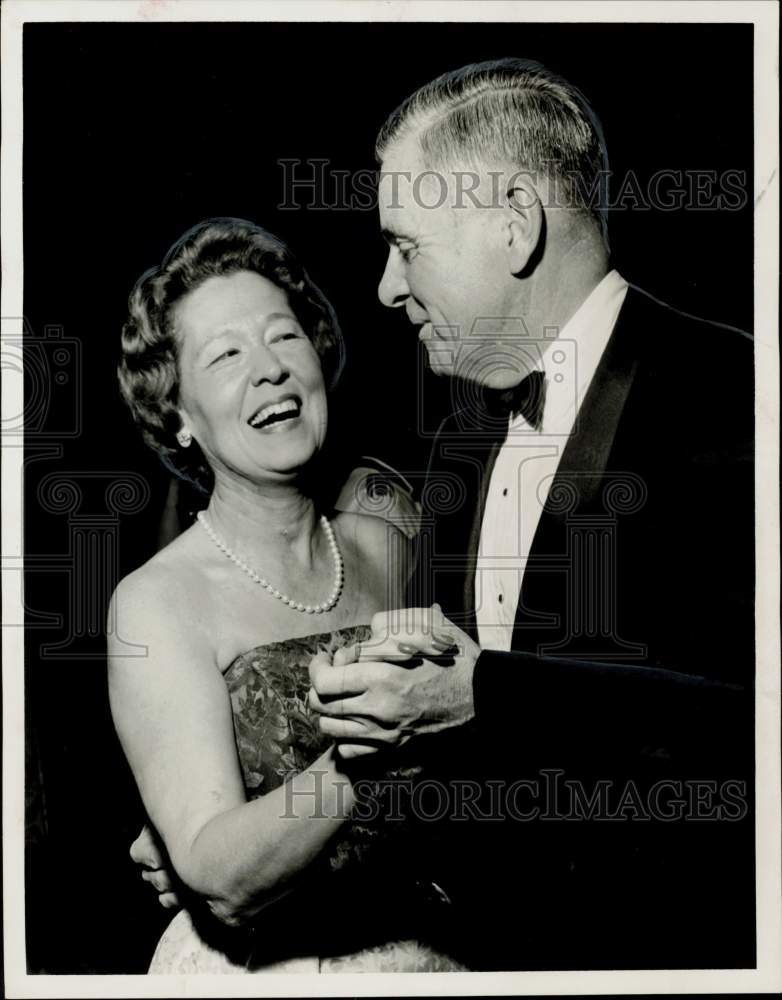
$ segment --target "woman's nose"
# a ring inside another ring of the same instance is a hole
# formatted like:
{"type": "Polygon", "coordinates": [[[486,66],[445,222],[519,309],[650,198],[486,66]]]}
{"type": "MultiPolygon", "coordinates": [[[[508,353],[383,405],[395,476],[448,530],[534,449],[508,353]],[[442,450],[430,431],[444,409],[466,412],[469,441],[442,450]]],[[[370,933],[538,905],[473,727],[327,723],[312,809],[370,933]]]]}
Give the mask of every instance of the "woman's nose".
{"type": "Polygon", "coordinates": [[[391,308],[396,308],[403,305],[410,296],[410,292],[404,272],[404,265],[398,250],[392,247],[389,252],[385,268],[378,287],[378,295],[382,304],[391,308]]]}
{"type": "Polygon", "coordinates": [[[288,372],[275,351],[265,345],[257,345],[251,354],[251,378],[254,385],[258,385],[265,381],[275,384],[279,383],[288,372]]]}

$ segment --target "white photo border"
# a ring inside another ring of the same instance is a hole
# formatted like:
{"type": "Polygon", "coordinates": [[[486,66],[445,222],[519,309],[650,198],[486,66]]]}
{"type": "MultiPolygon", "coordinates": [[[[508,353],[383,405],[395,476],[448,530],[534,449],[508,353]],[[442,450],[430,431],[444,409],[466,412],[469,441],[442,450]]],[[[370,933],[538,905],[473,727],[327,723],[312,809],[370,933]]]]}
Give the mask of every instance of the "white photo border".
{"type": "MultiPolygon", "coordinates": [[[[24,752],[23,629],[13,624],[23,622],[22,565],[22,491],[23,447],[3,441],[2,468],[3,734],[3,916],[6,996],[13,997],[148,997],[446,995],[561,995],[708,993],[771,993],[782,990],[782,843],[780,837],[780,733],[779,380],[778,299],[779,249],[778,6],[770,0],[699,2],[540,2],[536,0],[480,0],[476,2],[349,0],[280,0],[6,0],[2,7],[2,300],[2,339],[22,340],[22,32],[25,22],[367,21],[407,23],[441,21],[754,23],[755,29],[755,255],[757,640],[756,736],[757,968],[712,970],[379,974],[226,976],[32,975],[26,973],[24,883],[24,752]]],[[[2,417],[4,425],[23,411],[21,371],[2,364],[2,417]]]]}

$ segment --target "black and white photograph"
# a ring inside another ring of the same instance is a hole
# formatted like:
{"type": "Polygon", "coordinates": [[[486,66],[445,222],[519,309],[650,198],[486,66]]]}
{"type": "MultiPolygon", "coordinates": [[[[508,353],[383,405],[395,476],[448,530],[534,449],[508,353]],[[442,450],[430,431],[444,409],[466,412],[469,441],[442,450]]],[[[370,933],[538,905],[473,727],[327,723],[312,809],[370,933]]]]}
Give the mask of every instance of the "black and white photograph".
{"type": "Polygon", "coordinates": [[[3,915],[6,995],[10,997],[770,993],[782,990],[779,725],[778,8],[772,3],[316,3],[10,0],[3,6],[3,915]]]}

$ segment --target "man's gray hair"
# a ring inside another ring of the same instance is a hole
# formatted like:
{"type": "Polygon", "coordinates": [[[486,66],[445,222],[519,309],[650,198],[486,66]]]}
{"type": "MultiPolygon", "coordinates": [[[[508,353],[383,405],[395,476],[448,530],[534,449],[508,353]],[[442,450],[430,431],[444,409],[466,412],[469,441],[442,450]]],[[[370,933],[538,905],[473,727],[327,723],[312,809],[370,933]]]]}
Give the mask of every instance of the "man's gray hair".
{"type": "Polygon", "coordinates": [[[376,142],[376,157],[381,164],[390,145],[408,135],[416,133],[426,169],[441,169],[458,163],[506,163],[530,174],[541,173],[553,181],[558,203],[591,213],[599,223],[605,240],[607,233],[606,217],[608,162],[601,124],[584,96],[574,86],[536,62],[511,58],[472,64],[444,74],[415,91],[391,114],[379,132],[376,142]]]}

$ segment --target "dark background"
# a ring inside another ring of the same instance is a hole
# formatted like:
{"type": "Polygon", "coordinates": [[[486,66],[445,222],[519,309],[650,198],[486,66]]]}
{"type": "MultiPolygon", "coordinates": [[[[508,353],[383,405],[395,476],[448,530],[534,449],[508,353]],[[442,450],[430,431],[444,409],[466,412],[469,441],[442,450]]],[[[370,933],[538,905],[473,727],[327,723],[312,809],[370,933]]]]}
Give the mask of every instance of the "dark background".
{"type": "MultiPolygon", "coordinates": [[[[26,428],[27,779],[28,783],[27,940],[30,972],[143,972],[167,917],[128,861],[128,846],[143,820],[136,793],[114,737],[106,701],[102,627],[106,599],[117,580],[153,554],[168,483],[166,472],[142,443],[119,399],[114,375],[127,293],[141,271],[157,262],[182,230],[210,215],[234,215],[255,220],[289,241],[337,308],[348,346],[348,368],[335,404],[332,431],[346,452],[377,454],[406,472],[424,467],[432,430],[449,405],[450,385],[424,373],[414,334],[400,314],[382,311],[374,295],[385,257],[374,211],[282,211],[282,158],[326,158],[333,169],[372,169],[374,136],[383,119],[411,90],[441,72],[472,61],[514,55],[537,59],[579,85],[601,115],[615,177],[632,170],[642,185],[658,170],[739,170],[752,179],[752,26],[425,24],[26,25],[24,41],[24,160],[25,310],[29,334],[26,428]],[[131,513],[112,513],[104,488],[124,473],[136,475],[150,487],[131,513]],[[78,508],[60,504],[50,476],[67,477],[81,496],[78,508]]],[[[613,261],[625,277],[680,309],[747,329],[752,327],[752,191],[748,191],[743,211],[630,209],[610,213],[613,261]]]]}

